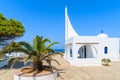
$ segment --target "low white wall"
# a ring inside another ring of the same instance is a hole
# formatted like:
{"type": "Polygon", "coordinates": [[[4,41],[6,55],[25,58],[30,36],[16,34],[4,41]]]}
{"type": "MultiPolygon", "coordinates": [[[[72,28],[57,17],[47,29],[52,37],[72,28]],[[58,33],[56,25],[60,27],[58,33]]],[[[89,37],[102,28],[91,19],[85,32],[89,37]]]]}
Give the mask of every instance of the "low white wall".
{"type": "Polygon", "coordinates": [[[21,76],[14,74],[14,80],[55,80],[58,76],[58,72],[56,70],[56,72],[49,74],[48,74],[41,76],[35,76],[31,77],[25,76],[21,76]]]}
{"type": "Polygon", "coordinates": [[[7,60],[3,60],[5,61],[0,62],[0,68],[4,67],[7,63],[7,60]]]}
{"type": "Polygon", "coordinates": [[[89,58],[85,59],[80,59],[72,60],[68,59],[70,60],[67,59],[67,60],[71,65],[72,66],[101,66],[102,65],[101,60],[102,59],[92,58],[89,58]]]}
{"type": "Polygon", "coordinates": [[[111,58],[107,58],[110,59],[112,61],[120,61],[119,57],[109,57],[111,58]]]}

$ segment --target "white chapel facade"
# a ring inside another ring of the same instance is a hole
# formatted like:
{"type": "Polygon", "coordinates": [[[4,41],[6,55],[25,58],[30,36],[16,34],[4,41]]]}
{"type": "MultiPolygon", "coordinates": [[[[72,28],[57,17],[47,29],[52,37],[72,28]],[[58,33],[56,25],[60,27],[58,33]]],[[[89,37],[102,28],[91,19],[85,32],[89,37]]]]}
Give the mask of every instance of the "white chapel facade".
{"type": "Polygon", "coordinates": [[[65,7],[65,53],[64,58],[71,64],[69,65],[76,66],[100,66],[101,64],[101,60],[104,58],[108,58],[112,60],[113,61],[119,61],[119,38],[110,38],[107,34],[101,33],[96,36],[79,36],[75,31],[70,21],[67,10],[67,7],[65,7]]]}

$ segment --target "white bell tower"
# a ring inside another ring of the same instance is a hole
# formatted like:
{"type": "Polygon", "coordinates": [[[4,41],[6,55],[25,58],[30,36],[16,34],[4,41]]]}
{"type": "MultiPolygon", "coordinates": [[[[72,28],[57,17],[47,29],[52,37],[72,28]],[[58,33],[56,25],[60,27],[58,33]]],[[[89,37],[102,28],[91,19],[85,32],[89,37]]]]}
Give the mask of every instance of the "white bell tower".
{"type": "Polygon", "coordinates": [[[67,5],[65,8],[65,40],[67,40],[72,37],[75,36],[79,36],[76,32],[71,24],[68,14],[67,9],[67,5]]]}

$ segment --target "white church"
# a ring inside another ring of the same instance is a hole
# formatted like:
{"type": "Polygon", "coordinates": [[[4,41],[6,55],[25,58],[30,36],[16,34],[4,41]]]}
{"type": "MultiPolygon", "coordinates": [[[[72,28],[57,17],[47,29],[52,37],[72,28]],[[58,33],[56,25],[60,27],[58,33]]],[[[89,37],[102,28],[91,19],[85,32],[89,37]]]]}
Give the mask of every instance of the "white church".
{"type": "Polygon", "coordinates": [[[75,31],[70,21],[67,10],[67,6],[65,9],[65,53],[64,58],[71,64],[69,65],[76,66],[100,66],[102,64],[101,61],[104,58],[108,58],[112,60],[110,61],[119,61],[119,38],[110,38],[107,34],[101,33],[96,36],[79,36],[75,31]]]}

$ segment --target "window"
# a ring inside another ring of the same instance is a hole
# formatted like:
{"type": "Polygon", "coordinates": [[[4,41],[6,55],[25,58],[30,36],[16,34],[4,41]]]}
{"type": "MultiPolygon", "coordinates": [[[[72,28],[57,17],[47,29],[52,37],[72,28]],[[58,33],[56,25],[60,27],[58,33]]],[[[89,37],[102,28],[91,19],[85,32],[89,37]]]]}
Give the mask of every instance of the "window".
{"type": "Polygon", "coordinates": [[[72,48],[70,48],[70,57],[72,57],[72,48]]]}
{"type": "Polygon", "coordinates": [[[104,53],[107,54],[108,52],[108,47],[105,47],[104,49],[104,53]]]}

